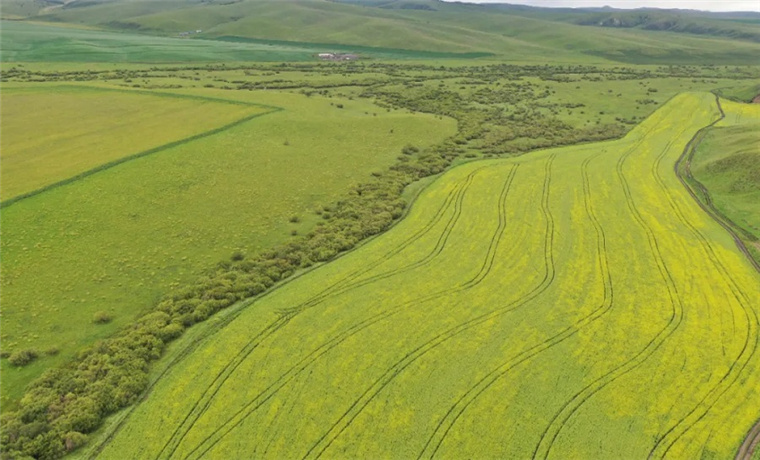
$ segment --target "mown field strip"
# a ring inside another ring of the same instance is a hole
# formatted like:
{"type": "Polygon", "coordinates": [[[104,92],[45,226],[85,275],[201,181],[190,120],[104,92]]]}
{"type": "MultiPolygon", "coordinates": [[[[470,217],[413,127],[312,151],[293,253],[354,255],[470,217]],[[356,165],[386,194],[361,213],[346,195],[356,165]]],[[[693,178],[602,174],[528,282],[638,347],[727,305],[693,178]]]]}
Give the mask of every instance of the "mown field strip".
{"type": "Polygon", "coordinates": [[[686,94],[676,97],[622,140],[533,153],[517,159],[475,162],[454,169],[425,189],[405,220],[388,233],[256,301],[225,325],[206,337],[163,375],[102,451],[100,457],[180,458],[187,459],[264,456],[291,458],[464,458],[688,458],[733,456],[757,415],[745,402],[760,397],[758,339],[759,276],[734,245],[731,236],[700,209],[673,174],[673,165],[697,131],[720,117],[714,98],[708,94],[686,94]]]}

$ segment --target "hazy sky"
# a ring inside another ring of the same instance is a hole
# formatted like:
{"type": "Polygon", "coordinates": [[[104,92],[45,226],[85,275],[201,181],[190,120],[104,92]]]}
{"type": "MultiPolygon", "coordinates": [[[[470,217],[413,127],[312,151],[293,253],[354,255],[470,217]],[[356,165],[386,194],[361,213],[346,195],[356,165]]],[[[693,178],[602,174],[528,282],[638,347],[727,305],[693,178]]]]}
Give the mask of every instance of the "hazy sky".
{"type": "Polygon", "coordinates": [[[607,5],[618,8],[633,8],[646,7],[692,9],[715,11],[760,11],[760,0],[691,0],[687,1],[683,0],[458,0],[476,3],[507,3],[549,7],[583,7],[592,6],[599,7],[607,5]]]}

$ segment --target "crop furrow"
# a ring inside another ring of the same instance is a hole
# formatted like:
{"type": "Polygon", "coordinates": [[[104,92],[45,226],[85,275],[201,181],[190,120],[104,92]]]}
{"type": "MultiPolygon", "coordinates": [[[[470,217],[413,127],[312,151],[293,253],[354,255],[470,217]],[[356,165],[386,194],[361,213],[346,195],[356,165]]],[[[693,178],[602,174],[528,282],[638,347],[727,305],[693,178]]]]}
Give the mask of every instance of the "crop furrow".
{"type": "Polygon", "coordinates": [[[533,458],[548,458],[553,445],[567,421],[579,410],[582,405],[597,393],[613,382],[639,366],[649,358],[678,328],[683,318],[683,302],[675,285],[674,279],[663,259],[655,234],[643,218],[637,208],[632,196],[629,184],[623,173],[623,166],[626,160],[636,149],[640,147],[644,138],[621,156],[617,163],[616,171],[622,187],[627,205],[633,218],[646,234],[650,251],[657,265],[661,277],[666,286],[672,309],[671,317],[666,325],[637,354],[593,381],[571,397],[552,418],[549,424],[542,433],[533,453],[533,458]]]}
{"type": "MultiPolygon", "coordinates": [[[[412,239],[418,239],[430,230],[441,218],[451,203],[450,197],[454,197],[455,210],[454,214],[447,224],[446,228],[439,239],[435,249],[424,260],[411,265],[427,263],[441,252],[461,213],[462,202],[477,170],[467,176],[463,185],[454,190],[434,218],[432,222],[426,226],[427,231],[424,231],[407,241],[405,247],[412,243],[412,239]]],[[[192,415],[197,408],[199,402],[195,403],[190,412],[175,431],[169,441],[161,450],[157,458],[161,457],[162,453],[167,449],[169,444],[173,445],[168,456],[170,457],[195,423],[206,411],[210,405],[211,399],[208,399],[197,414],[192,415]],[[189,423],[189,427],[183,430],[182,425],[189,423]]],[[[222,381],[212,392],[212,398],[229,376],[250,354],[256,347],[251,342],[244,347],[224,369],[227,374],[222,381]]],[[[288,321],[305,309],[314,306],[332,296],[328,294],[308,301],[295,308],[283,310],[279,319],[275,323],[286,317],[288,321]]],[[[210,384],[214,386],[219,376],[210,384]]],[[[359,286],[348,286],[354,288],[359,286]]],[[[207,397],[205,392],[203,398],[207,397]]]]}
{"type": "MultiPolygon", "coordinates": [[[[353,421],[374,398],[404,370],[420,358],[443,343],[457,335],[475,326],[521,306],[522,304],[515,306],[515,302],[496,310],[479,316],[439,334],[427,342],[420,345],[400,359],[367,389],[331,427],[307,452],[304,459],[313,454],[317,458],[351,425],[353,421]]],[[[448,295],[470,289],[481,282],[490,272],[506,221],[501,215],[505,212],[508,190],[518,166],[515,165],[505,183],[499,202],[500,222],[480,271],[470,280],[452,289],[440,293],[437,297],[448,295]]],[[[553,155],[547,165],[547,172],[553,160],[553,155]]],[[[545,190],[547,191],[549,180],[547,175],[545,190]]],[[[547,224],[553,228],[553,220],[547,224]]],[[[553,280],[553,263],[551,263],[552,269],[551,277],[553,280]]],[[[549,258],[553,261],[551,254],[549,258]]]]}
{"type": "MultiPolygon", "coordinates": [[[[465,182],[457,194],[455,201],[455,211],[441,235],[439,237],[435,248],[426,258],[413,264],[421,266],[429,262],[442,252],[447,242],[450,235],[458,221],[462,211],[464,198],[469,187],[475,175],[482,167],[469,174],[465,182]]],[[[425,302],[442,296],[448,293],[448,291],[441,292],[426,296],[404,304],[396,308],[391,314],[395,314],[403,308],[413,304],[425,302]]],[[[305,308],[283,310],[283,312],[291,318],[300,313],[305,308]]],[[[346,288],[347,290],[354,289],[360,286],[352,285],[346,288]]],[[[205,408],[196,418],[205,413],[205,408]]],[[[187,432],[180,438],[179,443],[183,439],[187,432]]],[[[385,312],[380,315],[384,315],[389,312],[385,312]]],[[[261,407],[258,404],[255,408],[261,407]]],[[[266,398],[270,398],[274,393],[266,398]]],[[[193,449],[193,453],[198,447],[193,449]]]]}
{"type": "MultiPolygon", "coordinates": [[[[659,173],[659,168],[671,145],[670,143],[658,157],[651,170],[652,175],[668,201],[670,207],[678,218],[690,231],[700,244],[702,251],[718,270],[725,283],[729,288],[734,298],[740,306],[747,322],[747,329],[744,344],[738,356],[733,361],[728,370],[714,387],[710,389],[694,408],[681,418],[663,434],[657,437],[655,444],[649,452],[649,458],[657,456],[658,450],[664,449],[660,456],[664,458],[675,443],[699,421],[703,418],[719,399],[737,380],[754,356],[758,346],[758,337],[757,330],[758,318],[756,312],[747,305],[749,301],[731,276],[728,270],[718,257],[711,243],[691,222],[683,213],[682,209],[678,206],[659,173]],[[750,341],[754,335],[754,343],[750,350],[750,341]],[[689,423],[685,420],[690,417],[694,418],[689,423]],[[672,433],[674,435],[672,440],[667,440],[672,433]],[[700,412],[700,406],[704,407],[700,412]],[[682,424],[686,425],[679,429],[682,424]]],[[[733,317],[733,308],[730,309],[733,317]]]]}
{"type": "Polygon", "coordinates": [[[450,408],[440,421],[426,443],[418,458],[433,458],[436,454],[450,431],[468,407],[481,395],[500,379],[515,367],[548,350],[571,337],[609,312],[613,304],[613,289],[607,254],[605,233],[594,213],[590,199],[590,188],[587,170],[589,162],[599,154],[585,159],[582,165],[583,187],[585,207],[588,216],[594,226],[597,237],[597,261],[603,284],[603,299],[599,306],[588,315],[550,338],[525,350],[514,356],[491,371],[465,392],[450,408]]]}

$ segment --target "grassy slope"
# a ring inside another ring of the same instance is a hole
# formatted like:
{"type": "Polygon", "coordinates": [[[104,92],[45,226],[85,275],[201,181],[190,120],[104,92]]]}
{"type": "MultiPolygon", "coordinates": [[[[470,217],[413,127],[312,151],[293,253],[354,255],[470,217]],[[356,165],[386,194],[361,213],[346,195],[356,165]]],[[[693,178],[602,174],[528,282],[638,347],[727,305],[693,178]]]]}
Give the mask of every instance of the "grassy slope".
{"type": "Polygon", "coordinates": [[[151,93],[105,91],[92,87],[21,85],[3,85],[2,100],[2,201],[45,187],[110,162],[214,129],[247,116],[265,112],[266,108],[198,98],[184,98],[162,97],[160,93],[151,93]],[[108,104],[101,103],[106,97],[108,104]]]}
{"type": "Polygon", "coordinates": [[[163,62],[278,61],[292,61],[311,60],[313,51],[295,46],[269,46],[260,44],[240,43],[235,44],[206,40],[194,40],[190,42],[186,39],[159,37],[64,27],[53,25],[3,21],[0,31],[1,36],[0,45],[4,62],[21,61],[26,62],[163,62]]]}
{"type": "MultiPolygon", "coordinates": [[[[570,23],[593,27],[618,28],[629,29],[633,28],[656,31],[669,31],[700,36],[711,36],[733,38],[756,42],[760,41],[760,30],[757,26],[760,15],[753,13],[746,15],[735,13],[733,17],[717,15],[705,12],[695,11],[675,11],[646,9],[642,9],[631,11],[594,12],[582,11],[563,13],[557,13],[552,15],[558,20],[570,23]]],[[[539,18],[542,14],[534,9],[516,13],[539,18]]]]}
{"type": "Polygon", "coordinates": [[[201,37],[236,36],[310,42],[361,45],[434,51],[467,52],[477,51],[490,52],[516,59],[567,59],[568,55],[578,61],[603,58],[632,63],[669,63],[709,61],[713,63],[747,63],[760,51],[760,44],[719,38],[632,29],[626,30],[599,28],[590,35],[587,27],[552,20],[552,15],[529,17],[515,15],[510,12],[473,6],[429,2],[436,10],[387,9],[314,0],[287,2],[268,0],[250,0],[229,4],[198,4],[179,2],[150,2],[149,1],[111,2],[76,8],[61,9],[39,17],[40,19],[118,28],[156,34],[175,35],[179,32],[202,29],[201,37]]]}
{"type": "Polygon", "coordinates": [[[756,256],[760,256],[760,183],[760,104],[741,104],[724,101],[723,105],[727,118],[710,131],[697,149],[692,162],[692,170],[694,177],[705,185],[710,192],[716,206],[733,221],[754,236],[756,240],[750,243],[756,256]]]}
{"type": "MultiPolygon", "coordinates": [[[[16,370],[3,361],[3,403],[18,398],[26,382],[50,366],[67,359],[81,346],[108,335],[125,325],[169,290],[196,277],[198,271],[230,256],[239,247],[257,251],[288,239],[291,230],[308,231],[315,223],[314,206],[332,202],[352,185],[391,164],[405,144],[428,145],[455,133],[454,121],[393,111],[388,113],[367,102],[330,99],[269,91],[239,93],[235,99],[282,107],[284,111],[266,115],[223,132],[112,168],[71,184],[28,198],[3,210],[3,343],[7,350],[34,347],[41,351],[56,346],[61,354],[16,370]],[[116,318],[109,325],[95,325],[90,322],[95,311],[108,311],[116,318]],[[304,218],[298,225],[287,221],[295,214],[304,218]],[[330,105],[342,101],[344,110],[330,105]]],[[[186,90],[193,94],[225,98],[228,92],[209,90],[186,90]]]]}
{"type": "Polygon", "coordinates": [[[138,63],[252,61],[314,61],[316,53],[328,50],[360,53],[365,58],[400,59],[444,59],[489,56],[488,52],[464,53],[411,50],[373,46],[343,45],[339,46],[309,42],[254,39],[232,36],[223,36],[216,40],[153,36],[118,30],[103,30],[75,27],[67,23],[45,23],[2,21],[0,48],[5,62],[89,62],[94,63],[113,62],[138,63]]]}
{"type": "Polygon", "coordinates": [[[721,88],[715,91],[720,97],[729,99],[735,102],[740,102],[749,103],[756,97],[760,95],[760,83],[756,83],[750,84],[733,85],[729,87],[721,88]]]}
{"type": "Polygon", "coordinates": [[[711,95],[681,95],[621,141],[535,153],[518,159],[472,163],[452,171],[428,187],[405,220],[395,228],[343,258],[310,273],[246,308],[234,321],[206,336],[196,351],[172,368],[128,419],[100,457],[173,455],[235,457],[241,454],[282,457],[406,457],[419,456],[527,458],[533,454],[575,458],[626,458],[668,454],[683,459],[705,454],[728,459],[757,415],[747,401],[758,397],[759,362],[755,354],[758,277],[720,226],[709,220],[685,192],[673,174],[671,166],[695,131],[718,116],[711,95]],[[282,324],[278,310],[300,305],[305,306],[282,324]],[[270,324],[280,325],[267,334],[256,335],[270,324]],[[309,301],[327,291],[329,297],[309,301]]]}

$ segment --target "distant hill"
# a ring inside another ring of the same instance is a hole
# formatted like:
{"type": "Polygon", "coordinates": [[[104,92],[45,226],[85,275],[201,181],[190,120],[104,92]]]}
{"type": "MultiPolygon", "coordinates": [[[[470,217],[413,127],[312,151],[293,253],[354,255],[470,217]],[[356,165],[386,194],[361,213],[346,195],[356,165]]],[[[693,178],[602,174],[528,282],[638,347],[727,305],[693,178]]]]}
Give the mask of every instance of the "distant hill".
{"type": "Polygon", "coordinates": [[[488,53],[522,62],[583,62],[587,60],[658,64],[699,63],[725,64],[760,63],[760,15],[735,13],[727,15],[674,10],[550,9],[504,4],[469,4],[426,0],[114,0],[3,0],[2,15],[7,19],[56,22],[155,35],[210,39],[235,37],[245,39],[375,47],[455,53],[488,53]]]}

